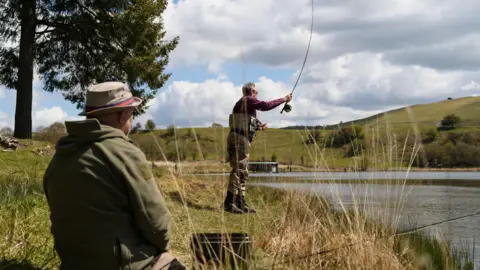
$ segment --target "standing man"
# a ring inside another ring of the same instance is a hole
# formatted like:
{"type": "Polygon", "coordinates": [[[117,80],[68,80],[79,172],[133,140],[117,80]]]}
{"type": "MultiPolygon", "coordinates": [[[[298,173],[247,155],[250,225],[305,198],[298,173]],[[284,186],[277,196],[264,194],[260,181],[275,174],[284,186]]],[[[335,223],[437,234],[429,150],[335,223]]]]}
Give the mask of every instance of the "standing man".
{"type": "Polygon", "coordinates": [[[232,168],[229,179],[228,190],[224,202],[224,210],[228,212],[241,214],[242,213],[255,213],[256,210],[248,206],[245,201],[246,185],[246,181],[248,178],[248,165],[250,149],[250,144],[254,137],[257,130],[265,130],[268,125],[260,122],[256,117],[256,110],[269,111],[292,99],[292,94],[289,94],[283,98],[276,99],[268,102],[258,100],[257,97],[258,92],[254,83],[248,82],[242,87],[243,97],[237,101],[229,118],[230,132],[227,139],[227,150],[229,155],[230,165],[232,168]]]}
{"type": "Polygon", "coordinates": [[[119,82],[105,82],[93,86],[87,92],[85,113],[87,120],[66,122],[67,136],[60,139],[56,145],[56,151],[45,173],[44,180],[44,190],[51,213],[50,217],[55,248],[61,260],[61,269],[185,269],[183,265],[168,253],[170,236],[170,215],[155,181],[150,164],[141,150],[127,137],[132,127],[134,109],[142,103],[140,99],[133,97],[127,85],[119,82]]]}

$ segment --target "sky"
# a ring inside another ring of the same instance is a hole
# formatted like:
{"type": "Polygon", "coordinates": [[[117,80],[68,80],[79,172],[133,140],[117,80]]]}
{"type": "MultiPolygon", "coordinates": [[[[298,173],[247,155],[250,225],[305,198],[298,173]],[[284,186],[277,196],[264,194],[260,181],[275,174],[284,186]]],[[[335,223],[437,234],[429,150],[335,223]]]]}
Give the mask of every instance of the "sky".
{"type": "MultiPolygon", "coordinates": [[[[281,106],[271,111],[257,113],[260,120],[268,123],[270,127],[282,127],[290,125],[314,125],[333,124],[366,117],[383,111],[414,104],[426,103],[467,96],[477,96],[480,91],[480,31],[478,33],[480,0],[463,0],[460,6],[449,0],[314,0],[314,27],[310,49],[304,70],[293,96],[292,112],[280,114],[281,106]]],[[[241,96],[241,86],[248,81],[255,82],[259,91],[258,98],[266,101],[282,97],[291,92],[303,62],[309,38],[312,12],[310,0],[174,0],[170,0],[163,17],[168,40],[179,35],[179,45],[171,54],[167,71],[173,75],[158,92],[148,111],[134,120],[143,124],[151,118],[160,129],[169,125],[202,127],[209,126],[214,122],[228,125],[228,116],[234,104],[241,96]]],[[[42,90],[43,82],[36,77],[34,82],[33,127],[46,126],[56,121],[80,120],[76,106],[66,100],[58,93],[49,93],[42,90]]],[[[0,127],[8,126],[13,128],[16,92],[0,85],[0,127]]]]}

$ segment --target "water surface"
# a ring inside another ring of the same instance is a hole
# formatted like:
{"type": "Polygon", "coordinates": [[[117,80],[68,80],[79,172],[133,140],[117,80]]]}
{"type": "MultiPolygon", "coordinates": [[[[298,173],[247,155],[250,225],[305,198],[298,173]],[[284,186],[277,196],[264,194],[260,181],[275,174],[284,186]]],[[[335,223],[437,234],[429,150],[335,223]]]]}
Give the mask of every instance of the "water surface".
{"type": "MultiPolygon", "coordinates": [[[[358,172],[354,173],[290,173],[268,174],[252,174],[251,178],[258,181],[250,185],[261,185],[286,189],[298,189],[307,192],[313,192],[328,198],[334,207],[341,209],[351,209],[355,207],[365,210],[373,217],[384,217],[383,221],[390,224],[392,220],[398,219],[399,230],[430,224],[474,213],[480,211],[480,172],[375,172],[358,172]],[[362,180],[375,180],[396,179],[401,181],[393,181],[394,184],[384,184],[370,183],[362,180]],[[301,180],[328,180],[325,182],[305,182],[301,180]],[[423,184],[427,180],[432,180],[428,182],[433,184],[423,184]]],[[[480,269],[480,215],[429,227],[426,232],[450,240],[455,247],[465,248],[472,252],[475,244],[475,269],[480,269]]]]}

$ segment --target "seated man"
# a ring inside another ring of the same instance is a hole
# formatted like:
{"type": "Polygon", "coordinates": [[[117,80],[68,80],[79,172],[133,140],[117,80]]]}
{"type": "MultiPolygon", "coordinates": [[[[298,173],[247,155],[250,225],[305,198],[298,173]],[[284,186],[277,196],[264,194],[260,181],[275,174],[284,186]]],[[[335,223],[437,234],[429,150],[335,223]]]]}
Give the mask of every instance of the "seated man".
{"type": "Polygon", "coordinates": [[[186,269],[183,265],[168,253],[170,234],[170,215],[155,181],[150,164],[141,150],[134,145],[128,136],[132,126],[134,109],[142,103],[140,99],[133,97],[127,85],[117,82],[107,82],[92,86],[87,92],[85,113],[87,120],[65,122],[68,135],[60,139],[56,146],[56,151],[45,173],[44,180],[44,190],[51,213],[52,233],[54,237],[55,248],[61,260],[61,269],[186,269]]]}

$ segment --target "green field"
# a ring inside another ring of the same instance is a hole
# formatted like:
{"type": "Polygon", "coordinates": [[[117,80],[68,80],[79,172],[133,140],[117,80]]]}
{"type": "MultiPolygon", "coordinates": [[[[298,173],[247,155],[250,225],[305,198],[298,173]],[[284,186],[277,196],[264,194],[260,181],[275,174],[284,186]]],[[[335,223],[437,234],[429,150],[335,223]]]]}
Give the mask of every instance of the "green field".
{"type": "MultiPolygon", "coordinates": [[[[324,199],[299,192],[252,186],[247,191],[249,203],[258,210],[258,214],[238,215],[226,213],[221,208],[227,184],[224,177],[213,177],[200,178],[193,176],[174,177],[166,168],[158,168],[154,170],[157,182],[172,217],[171,251],[190,267],[192,263],[192,255],[190,247],[190,238],[193,233],[206,232],[247,232],[253,238],[252,269],[437,269],[460,269],[459,266],[468,264],[471,270],[471,261],[463,251],[451,249],[449,244],[429,237],[419,232],[396,237],[390,236],[396,228],[385,227],[367,220],[360,205],[358,211],[346,212],[335,210],[324,199]],[[332,250],[326,254],[307,256],[325,250],[332,250]]],[[[29,141],[23,141],[27,146],[14,152],[0,152],[0,244],[0,269],[58,269],[60,261],[53,248],[53,240],[50,230],[49,209],[43,193],[42,180],[44,171],[52,155],[46,144],[29,141]]]]}
{"type": "MultiPolygon", "coordinates": [[[[179,128],[176,132],[176,136],[165,136],[166,130],[161,130],[131,135],[131,138],[136,141],[145,153],[153,160],[164,160],[162,153],[163,152],[168,160],[175,161],[179,158],[183,161],[208,160],[224,161],[227,159],[226,144],[226,140],[229,131],[228,128],[179,128]]],[[[326,168],[326,166],[321,160],[323,154],[329,167],[348,167],[352,160],[348,158],[343,158],[343,151],[340,149],[328,149],[323,146],[317,144],[307,145],[303,142],[308,139],[308,131],[302,130],[268,129],[264,131],[258,132],[251,146],[251,161],[273,161],[272,157],[276,155],[276,160],[284,164],[292,164],[301,165],[301,160],[303,156],[304,161],[303,165],[312,167],[316,165],[319,168],[326,168]]],[[[325,135],[330,131],[324,131],[325,135]]]]}

